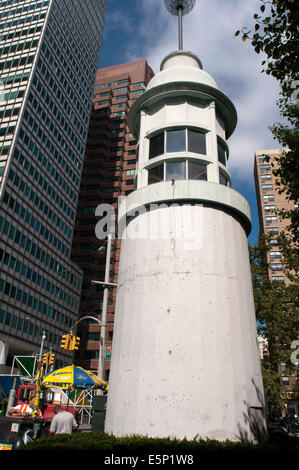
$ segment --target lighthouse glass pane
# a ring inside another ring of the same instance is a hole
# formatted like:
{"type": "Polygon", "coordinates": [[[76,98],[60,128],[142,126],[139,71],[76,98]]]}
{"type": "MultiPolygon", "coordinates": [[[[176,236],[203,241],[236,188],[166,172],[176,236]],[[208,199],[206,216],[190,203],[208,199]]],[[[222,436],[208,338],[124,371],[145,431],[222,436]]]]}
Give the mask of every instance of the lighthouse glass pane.
{"type": "Polygon", "coordinates": [[[166,151],[169,152],[174,152],[185,151],[186,149],[186,130],[184,129],[178,129],[180,130],[167,131],[167,142],[166,151]]]}
{"type": "Polygon", "coordinates": [[[188,179],[199,180],[207,180],[207,170],[206,166],[198,163],[189,161],[188,164],[188,179]]]}
{"type": "Polygon", "coordinates": [[[219,176],[220,182],[220,184],[225,185],[227,186],[228,184],[228,179],[225,175],[220,172],[219,176]]]}
{"type": "Polygon", "coordinates": [[[224,146],[219,142],[218,143],[218,158],[219,162],[220,162],[224,165],[226,165],[226,151],[224,146]]]}
{"type": "Polygon", "coordinates": [[[164,132],[161,133],[155,136],[150,139],[149,158],[153,158],[160,155],[164,153],[164,132]]]}
{"type": "Polygon", "coordinates": [[[164,165],[162,164],[153,168],[148,171],[148,184],[151,184],[163,181],[164,177],[163,173],[163,169],[164,165]]]}
{"type": "Polygon", "coordinates": [[[170,180],[174,179],[175,180],[182,179],[186,179],[186,163],[187,162],[184,161],[180,162],[167,162],[166,167],[166,180],[170,180]]]}
{"type": "Polygon", "coordinates": [[[189,128],[188,133],[188,151],[201,154],[206,154],[206,137],[204,133],[198,131],[190,130],[189,128]]]}

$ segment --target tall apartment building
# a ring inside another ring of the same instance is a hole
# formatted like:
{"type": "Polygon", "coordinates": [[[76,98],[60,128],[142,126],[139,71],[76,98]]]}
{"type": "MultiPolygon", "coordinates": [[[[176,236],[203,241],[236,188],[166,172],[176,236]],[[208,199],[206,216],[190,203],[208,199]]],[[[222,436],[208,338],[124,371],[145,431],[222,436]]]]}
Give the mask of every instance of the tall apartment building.
{"type": "MultiPolygon", "coordinates": [[[[275,149],[271,150],[260,150],[255,153],[254,172],[257,200],[260,229],[260,233],[271,235],[276,235],[282,232],[289,223],[289,219],[282,219],[274,212],[281,209],[293,210],[296,205],[293,201],[287,200],[285,194],[280,194],[275,183],[275,177],[272,172],[272,168],[271,163],[274,163],[274,168],[278,165],[276,160],[281,154],[281,149],[275,149]],[[266,155],[270,157],[270,162],[266,161],[264,157],[266,155]]],[[[277,240],[274,236],[270,241],[271,248],[267,255],[269,266],[268,275],[270,280],[274,280],[284,282],[288,285],[291,281],[284,275],[283,268],[283,261],[277,240]]],[[[298,374],[294,373],[290,375],[287,375],[284,362],[279,365],[283,385],[288,393],[288,410],[290,416],[298,414],[299,408],[299,402],[293,399],[293,391],[298,379],[298,374]]],[[[263,352],[267,354],[267,342],[266,338],[259,338],[260,346],[263,344],[263,352]]]]}
{"type": "Polygon", "coordinates": [[[70,258],[76,211],[88,129],[92,95],[107,4],[107,0],[0,0],[0,7],[0,78],[2,85],[0,108],[0,247],[1,276],[0,285],[0,364],[10,364],[14,354],[28,354],[39,351],[42,331],[46,335],[45,350],[53,349],[57,359],[56,366],[70,360],[70,355],[60,349],[60,337],[77,321],[82,279],[82,271],[70,258]]]}
{"type": "MultiPolygon", "coordinates": [[[[289,202],[284,194],[280,194],[275,183],[275,177],[272,172],[271,162],[277,165],[275,158],[279,157],[282,152],[278,149],[272,150],[260,150],[255,153],[254,170],[254,174],[258,209],[260,233],[278,235],[290,222],[286,219],[281,219],[275,212],[276,210],[285,209],[293,210],[294,206],[294,202],[289,202]],[[270,156],[269,162],[264,159],[265,155],[270,156]]],[[[277,240],[273,237],[270,241],[271,249],[268,254],[269,270],[269,280],[276,280],[284,282],[288,282],[283,273],[283,264],[277,240]]]]}
{"type": "MultiPolygon", "coordinates": [[[[134,189],[134,183],[136,164],[136,142],[129,130],[127,118],[129,109],[137,97],[144,92],[144,88],[153,76],[153,72],[144,59],[132,62],[97,70],[92,109],[79,200],[73,245],[72,258],[81,268],[84,273],[80,310],[80,317],[91,315],[101,320],[103,293],[103,286],[91,284],[91,280],[104,281],[106,256],[104,250],[99,250],[100,246],[105,246],[105,240],[98,239],[95,234],[95,227],[98,219],[95,215],[96,207],[102,203],[112,205],[117,218],[118,197],[126,195],[134,189]]],[[[92,320],[84,320],[78,326],[78,334],[81,338],[81,347],[77,354],[76,360],[84,367],[97,370],[99,354],[100,324],[92,320]]],[[[111,349],[113,329],[116,289],[111,288],[109,293],[107,317],[106,342],[107,347],[104,365],[106,380],[109,376],[111,349]]],[[[120,242],[116,235],[112,242],[110,270],[110,282],[117,282],[120,242]]]]}

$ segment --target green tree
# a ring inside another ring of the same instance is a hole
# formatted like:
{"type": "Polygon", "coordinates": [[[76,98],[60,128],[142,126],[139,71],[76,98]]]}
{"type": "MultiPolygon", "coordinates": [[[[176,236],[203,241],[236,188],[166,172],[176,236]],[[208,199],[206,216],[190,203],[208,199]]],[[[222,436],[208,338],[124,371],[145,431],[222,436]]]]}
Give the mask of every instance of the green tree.
{"type": "Polygon", "coordinates": [[[291,356],[292,352],[291,345],[296,338],[298,333],[299,307],[299,288],[298,277],[295,273],[295,264],[297,259],[288,244],[288,258],[286,262],[285,275],[292,277],[292,282],[286,284],[282,282],[269,280],[268,271],[267,253],[270,248],[269,241],[269,237],[261,235],[257,244],[255,247],[250,247],[250,256],[255,308],[258,327],[258,333],[267,339],[269,355],[262,361],[262,370],[264,383],[265,393],[269,407],[273,410],[281,410],[286,399],[286,393],[282,383],[279,367],[281,363],[285,363],[287,375],[295,371],[295,367],[291,360],[291,356]]]}
{"type": "MultiPolygon", "coordinates": [[[[299,132],[298,128],[299,100],[299,56],[298,52],[299,46],[298,36],[299,10],[297,0],[261,0],[259,12],[254,14],[254,31],[250,30],[246,27],[236,33],[237,37],[241,32],[243,41],[250,40],[257,54],[263,53],[265,57],[262,63],[262,71],[278,80],[281,90],[280,97],[278,104],[284,122],[272,124],[271,131],[283,150],[281,157],[277,159],[278,167],[272,171],[276,177],[276,182],[281,192],[284,192],[288,199],[295,202],[299,201],[299,187],[298,183],[299,171],[299,132]]],[[[298,242],[299,234],[299,210],[282,210],[279,215],[290,220],[288,230],[293,242],[298,242]]]]}

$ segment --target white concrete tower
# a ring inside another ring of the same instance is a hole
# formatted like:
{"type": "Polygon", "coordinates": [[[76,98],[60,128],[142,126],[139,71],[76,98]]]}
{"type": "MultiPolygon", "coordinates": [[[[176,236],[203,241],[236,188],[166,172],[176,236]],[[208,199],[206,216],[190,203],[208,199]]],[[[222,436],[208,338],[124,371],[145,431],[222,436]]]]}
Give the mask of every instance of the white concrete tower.
{"type": "Polygon", "coordinates": [[[122,237],[110,380],[105,431],[120,436],[135,434],[192,439],[196,436],[206,438],[255,441],[264,431],[264,400],[249,261],[247,236],[251,227],[249,206],[246,200],[232,188],[227,166],[229,153],[227,141],[236,126],[237,116],[233,104],[219,89],[213,78],[203,70],[200,60],[192,53],[180,50],[169,55],[161,62],[161,71],[152,79],[144,93],[134,102],[129,115],[130,126],[139,144],[139,153],[136,190],[126,197],[119,208],[119,230],[122,237]]]}

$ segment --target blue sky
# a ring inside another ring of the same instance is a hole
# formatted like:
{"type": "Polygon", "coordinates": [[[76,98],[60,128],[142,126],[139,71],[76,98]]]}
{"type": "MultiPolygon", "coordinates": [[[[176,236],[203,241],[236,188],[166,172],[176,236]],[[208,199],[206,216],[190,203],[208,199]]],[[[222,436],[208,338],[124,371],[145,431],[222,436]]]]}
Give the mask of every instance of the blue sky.
{"type": "MultiPolygon", "coordinates": [[[[235,38],[235,32],[245,26],[252,27],[252,17],[258,10],[261,0],[197,0],[193,11],[184,18],[183,31],[184,49],[196,53],[203,63],[203,69],[213,76],[219,88],[233,101],[238,113],[238,125],[228,142],[230,150],[229,168],[232,178],[232,186],[244,196],[250,204],[252,220],[252,230],[248,240],[252,244],[256,244],[259,228],[253,173],[254,151],[278,148],[268,127],[280,119],[278,108],[276,104],[280,88],[274,79],[261,72],[263,56],[255,53],[249,42],[244,43],[239,37],[235,38]]],[[[99,63],[100,68],[141,59],[145,59],[157,74],[161,61],[168,53],[177,49],[177,18],[169,14],[165,8],[163,0],[109,0],[99,63]]]]}

